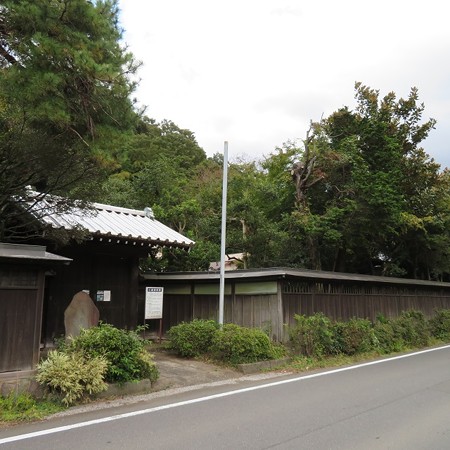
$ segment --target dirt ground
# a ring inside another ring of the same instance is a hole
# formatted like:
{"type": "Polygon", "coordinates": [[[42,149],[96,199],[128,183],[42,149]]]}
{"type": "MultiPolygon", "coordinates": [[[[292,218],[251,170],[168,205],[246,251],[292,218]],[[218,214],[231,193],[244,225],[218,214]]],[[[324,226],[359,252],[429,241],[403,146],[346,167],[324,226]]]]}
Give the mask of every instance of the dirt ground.
{"type": "Polygon", "coordinates": [[[159,370],[160,374],[159,378],[153,387],[155,391],[171,388],[176,388],[202,384],[234,378],[242,376],[242,373],[232,369],[193,359],[185,359],[164,351],[153,351],[155,361],[159,370]]]}

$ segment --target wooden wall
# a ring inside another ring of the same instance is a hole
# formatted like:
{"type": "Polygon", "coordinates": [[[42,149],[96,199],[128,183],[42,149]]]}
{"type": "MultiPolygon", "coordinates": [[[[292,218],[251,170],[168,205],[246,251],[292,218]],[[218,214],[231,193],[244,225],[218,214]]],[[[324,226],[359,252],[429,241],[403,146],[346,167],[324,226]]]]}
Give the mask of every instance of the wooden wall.
{"type": "Polygon", "coordinates": [[[121,328],[135,328],[138,324],[138,258],[104,254],[80,254],[69,254],[73,260],[70,265],[61,267],[54,272],[54,276],[48,277],[46,282],[47,286],[44,305],[43,342],[50,342],[64,335],[64,312],[76,293],[82,290],[88,290],[91,297],[99,310],[100,320],[121,328]],[[111,291],[111,301],[97,301],[96,293],[103,290],[111,291]]]}
{"type": "Polygon", "coordinates": [[[294,324],[294,314],[310,316],[320,311],[332,320],[347,320],[353,318],[366,318],[372,321],[376,320],[377,315],[382,315],[389,318],[399,316],[402,311],[419,310],[430,318],[436,309],[450,309],[450,287],[446,289],[440,288],[405,286],[401,287],[395,286],[387,286],[381,287],[368,285],[357,285],[336,283],[328,284],[328,289],[318,289],[312,282],[308,288],[297,288],[304,292],[294,292],[284,284],[283,292],[283,321],[287,324],[294,324]]]}
{"type": "MultiPolygon", "coordinates": [[[[436,309],[450,309],[450,288],[394,285],[332,281],[309,281],[287,280],[252,282],[228,280],[224,304],[224,323],[230,322],[243,326],[260,328],[268,332],[274,340],[283,341],[287,338],[285,325],[294,324],[294,314],[312,315],[320,311],[333,320],[347,320],[355,317],[368,319],[374,321],[379,314],[389,317],[397,317],[402,311],[413,310],[420,310],[427,316],[431,316],[436,309]]],[[[194,319],[218,319],[219,284],[202,284],[193,280],[190,284],[180,285],[165,282],[165,287],[163,316],[164,332],[182,321],[190,321],[194,319]]],[[[155,331],[155,323],[150,327],[155,331]]]]}
{"type": "Polygon", "coordinates": [[[233,313],[230,322],[235,323],[242,326],[260,328],[267,332],[274,340],[279,340],[281,332],[278,309],[278,298],[277,294],[266,294],[264,295],[236,295],[233,300],[233,313]]]}
{"type": "Polygon", "coordinates": [[[38,361],[39,357],[44,278],[44,269],[32,268],[25,266],[0,265],[0,372],[9,372],[23,370],[33,370],[38,361]]]}
{"type": "MultiPolygon", "coordinates": [[[[262,282],[256,286],[252,283],[242,284],[238,287],[233,283],[226,286],[224,300],[224,322],[249,327],[256,327],[266,330],[275,340],[279,340],[283,332],[283,326],[281,322],[281,303],[276,282],[271,282],[269,287],[262,282]]],[[[163,333],[167,332],[171,327],[182,322],[188,322],[194,319],[218,320],[218,310],[219,302],[218,285],[196,285],[195,283],[190,285],[178,286],[165,285],[163,309],[163,333]]],[[[141,288],[139,313],[139,317],[144,317],[143,297],[141,288]]],[[[156,319],[147,322],[151,331],[156,332],[158,325],[156,319]]]]}

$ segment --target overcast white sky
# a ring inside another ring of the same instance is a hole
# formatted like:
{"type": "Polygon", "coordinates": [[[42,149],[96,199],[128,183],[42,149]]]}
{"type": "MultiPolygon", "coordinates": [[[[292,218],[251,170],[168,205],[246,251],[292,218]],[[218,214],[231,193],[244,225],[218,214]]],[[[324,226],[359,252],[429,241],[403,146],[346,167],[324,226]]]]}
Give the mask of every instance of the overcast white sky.
{"type": "Polygon", "coordinates": [[[354,109],[354,82],[358,81],[380,91],[381,96],[393,90],[399,97],[406,97],[412,86],[418,87],[420,100],[425,103],[425,119],[432,117],[437,120],[436,128],[424,145],[425,150],[443,166],[450,166],[450,5],[447,0],[384,0],[372,1],[350,0],[225,0],[120,0],[121,22],[129,48],[143,64],[139,74],[141,80],[136,95],[140,103],[148,106],[147,115],[159,121],[169,119],[181,127],[191,130],[208,155],[223,151],[223,141],[228,140],[231,160],[242,156],[252,160],[269,154],[286,141],[304,138],[310,121],[325,117],[344,105],[354,109]]]}

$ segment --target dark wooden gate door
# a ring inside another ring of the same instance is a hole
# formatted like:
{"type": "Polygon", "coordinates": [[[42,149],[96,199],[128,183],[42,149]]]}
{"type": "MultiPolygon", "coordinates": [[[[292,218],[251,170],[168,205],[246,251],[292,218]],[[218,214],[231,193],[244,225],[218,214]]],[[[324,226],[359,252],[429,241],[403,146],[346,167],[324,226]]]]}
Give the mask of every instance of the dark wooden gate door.
{"type": "Polygon", "coordinates": [[[0,267],[0,372],[6,372],[33,369],[37,361],[39,353],[39,338],[41,321],[42,303],[43,271],[24,267],[8,267],[7,269],[0,267]]]}

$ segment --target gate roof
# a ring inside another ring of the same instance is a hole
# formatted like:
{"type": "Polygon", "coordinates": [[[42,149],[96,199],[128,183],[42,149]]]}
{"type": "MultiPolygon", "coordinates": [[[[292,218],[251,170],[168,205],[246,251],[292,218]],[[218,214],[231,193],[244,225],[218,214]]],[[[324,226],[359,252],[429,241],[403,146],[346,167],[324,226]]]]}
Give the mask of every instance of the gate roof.
{"type": "Polygon", "coordinates": [[[97,203],[92,203],[90,208],[76,207],[61,211],[57,206],[57,198],[36,193],[36,198],[30,210],[41,222],[55,229],[75,230],[79,229],[88,231],[91,237],[96,238],[101,241],[127,243],[137,243],[171,247],[190,248],[196,243],[155,219],[154,215],[151,209],[138,210],[97,203]]]}

